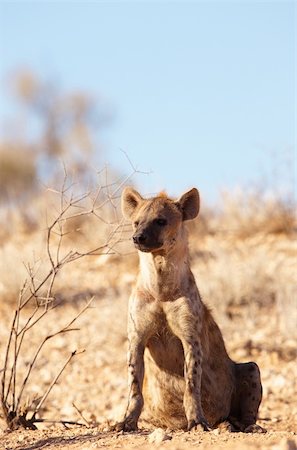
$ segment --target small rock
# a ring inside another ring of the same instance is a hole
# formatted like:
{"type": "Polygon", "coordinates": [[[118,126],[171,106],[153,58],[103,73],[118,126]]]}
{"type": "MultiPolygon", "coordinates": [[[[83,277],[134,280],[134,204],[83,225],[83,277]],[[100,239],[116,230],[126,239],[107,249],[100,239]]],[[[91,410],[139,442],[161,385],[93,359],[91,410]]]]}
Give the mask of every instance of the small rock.
{"type": "Polygon", "coordinates": [[[279,444],[273,446],[272,449],[275,450],[297,450],[297,444],[296,440],[285,438],[281,440],[279,444]]]}
{"type": "Polygon", "coordinates": [[[297,444],[296,440],[290,439],[286,439],[286,442],[284,442],[284,446],[283,449],[286,450],[297,450],[297,444]]]}
{"type": "Polygon", "coordinates": [[[171,436],[167,435],[163,429],[159,428],[157,428],[148,436],[148,440],[150,443],[154,443],[158,444],[166,440],[171,440],[172,438],[171,436]]]}

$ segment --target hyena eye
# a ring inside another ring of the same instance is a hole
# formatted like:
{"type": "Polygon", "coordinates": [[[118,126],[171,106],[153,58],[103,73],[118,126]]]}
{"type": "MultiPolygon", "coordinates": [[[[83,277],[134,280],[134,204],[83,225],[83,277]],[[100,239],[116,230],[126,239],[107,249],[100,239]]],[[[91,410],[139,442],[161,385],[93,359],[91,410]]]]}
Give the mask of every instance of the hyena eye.
{"type": "Polygon", "coordinates": [[[167,225],[167,220],[162,218],[158,218],[157,220],[156,218],[156,222],[159,226],[163,226],[167,225]]]}
{"type": "Polygon", "coordinates": [[[136,227],[139,225],[139,221],[135,221],[134,224],[135,228],[136,227]]]}

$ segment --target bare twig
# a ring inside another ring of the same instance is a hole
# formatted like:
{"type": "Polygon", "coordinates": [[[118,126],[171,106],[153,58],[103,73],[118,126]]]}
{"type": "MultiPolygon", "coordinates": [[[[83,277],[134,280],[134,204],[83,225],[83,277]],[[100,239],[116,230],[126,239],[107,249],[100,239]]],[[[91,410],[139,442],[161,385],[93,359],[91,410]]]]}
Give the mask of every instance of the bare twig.
{"type": "MultiPolygon", "coordinates": [[[[68,332],[80,330],[77,328],[70,328],[74,323],[86,310],[90,305],[94,297],[92,297],[87,303],[69,323],[63,328],[54,333],[48,335],[42,340],[30,362],[27,373],[24,379],[19,392],[18,396],[18,400],[16,406],[17,410],[20,404],[24,390],[28,381],[35,363],[38,356],[46,342],[60,334],[68,332]]],[[[75,352],[71,358],[77,353],[75,352]]]]}
{"type": "Polygon", "coordinates": [[[32,418],[35,417],[38,412],[56,383],[67,366],[71,361],[73,357],[84,352],[85,350],[78,352],[76,351],[78,350],[74,350],[70,355],[58,373],[52,381],[44,395],[42,397],[38,404],[35,408],[33,413],[32,418]]]}
{"type": "Polygon", "coordinates": [[[79,415],[86,424],[87,427],[90,427],[90,423],[84,416],[81,410],[76,406],[74,402],[73,401],[72,405],[75,409],[79,415]]]}
{"type": "Polygon", "coordinates": [[[35,420],[34,418],[34,423],[47,423],[56,424],[69,425],[75,425],[85,427],[87,427],[87,425],[83,423],[74,421],[64,420],[52,420],[40,418],[36,418],[35,420]]]}
{"type": "MultiPolygon", "coordinates": [[[[1,405],[3,413],[3,415],[7,420],[8,418],[9,407],[7,404],[7,398],[5,394],[6,388],[6,375],[8,368],[8,361],[14,330],[14,328],[18,313],[17,309],[14,314],[7,345],[6,347],[6,351],[5,356],[3,369],[1,383],[1,405]]],[[[9,385],[9,387],[11,382],[10,380],[9,385]]]]}

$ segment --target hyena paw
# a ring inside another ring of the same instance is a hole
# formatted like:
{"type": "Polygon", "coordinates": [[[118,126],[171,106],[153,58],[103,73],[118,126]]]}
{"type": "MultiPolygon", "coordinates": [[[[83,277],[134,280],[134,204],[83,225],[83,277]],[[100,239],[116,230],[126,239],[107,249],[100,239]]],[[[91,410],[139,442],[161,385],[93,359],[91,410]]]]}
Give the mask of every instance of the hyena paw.
{"type": "Polygon", "coordinates": [[[222,432],[229,432],[229,433],[238,431],[232,423],[227,420],[224,420],[226,421],[220,423],[218,426],[219,431],[222,432]]]}
{"type": "Polygon", "coordinates": [[[266,433],[267,431],[266,429],[257,424],[254,424],[247,426],[244,430],[245,433],[266,433]]]}
{"type": "Polygon", "coordinates": [[[133,432],[138,430],[137,422],[130,420],[124,420],[121,422],[119,422],[110,427],[110,431],[114,431],[119,432],[121,431],[126,432],[133,432]]]}
{"type": "Polygon", "coordinates": [[[194,420],[194,419],[188,422],[188,431],[192,431],[190,430],[197,431],[211,431],[212,429],[205,418],[202,418],[198,420],[194,420]]]}

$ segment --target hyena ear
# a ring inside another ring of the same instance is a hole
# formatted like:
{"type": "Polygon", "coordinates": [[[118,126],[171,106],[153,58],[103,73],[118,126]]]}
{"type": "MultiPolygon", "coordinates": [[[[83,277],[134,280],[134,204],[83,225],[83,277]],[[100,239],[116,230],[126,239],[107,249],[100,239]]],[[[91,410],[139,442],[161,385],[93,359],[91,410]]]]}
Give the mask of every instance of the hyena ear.
{"type": "Polygon", "coordinates": [[[200,206],[200,201],[198,189],[194,188],[182,195],[176,203],[183,215],[183,220],[189,220],[193,219],[198,215],[200,206]]]}
{"type": "Polygon", "coordinates": [[[131,219],[132,216],[135,211],[140,205],[143,201],[144,200],[141,196],[137,191],[130,187],[125,187],[122,193],[121,200],[121,207],[123,215],[126,219],[131,219]]]}

